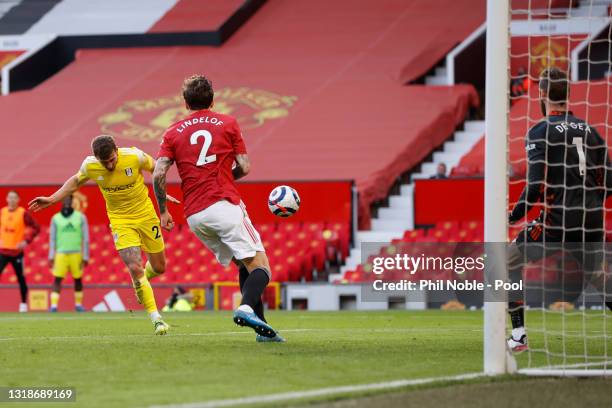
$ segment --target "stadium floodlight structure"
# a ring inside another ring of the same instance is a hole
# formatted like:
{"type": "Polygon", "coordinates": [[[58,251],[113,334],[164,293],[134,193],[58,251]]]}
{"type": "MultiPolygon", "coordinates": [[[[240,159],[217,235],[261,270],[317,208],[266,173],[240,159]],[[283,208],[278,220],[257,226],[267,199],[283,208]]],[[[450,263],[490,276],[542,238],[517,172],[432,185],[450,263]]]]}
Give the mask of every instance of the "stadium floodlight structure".
{"type": "MultiPolygon", "coordinates": [[[[568,72],[571,81],[569,105],[576,115],[598,131],[609,147],[612,135],[611,107],[612,87],[612,0],[487,0],[486,67],[485,113],[486,119],[485,160],[485,237],[490,262],[494,263],[495,279],[508,277],[507,265],[500,251],[508,240],[509,186],[525,183],[528,176],[527,163],[523,147],[526,130],[543,118],[539,105],[538,82],[539,73],[547,68],[556,67],[568,72]]],[[[525,278],[527,312],[525,317],[530,349],[518,358],[518,372],[530,375],[592,376],[612,375],[612,360],[608,350],[612,349],[612,314],[603,304],[610,301],[610,287],[605,288],[606,279],[612,281],[610,273],[611,253],[605,246],[607,261],[601,269],[602,288],[592,276],[582,275],[579,294],[573,300],[565,301],[567,257],[561,257],[556,272],[545,262],[529,264],[532,275],[525,278]],[[562,286],[552,288],[548,281],[552,271],[562,286]]],[[[484,319],[484,373],[493,375],[514,372],[517,364],[506,347],[507,319],[507,303],[485,296],[484,319]]]]}

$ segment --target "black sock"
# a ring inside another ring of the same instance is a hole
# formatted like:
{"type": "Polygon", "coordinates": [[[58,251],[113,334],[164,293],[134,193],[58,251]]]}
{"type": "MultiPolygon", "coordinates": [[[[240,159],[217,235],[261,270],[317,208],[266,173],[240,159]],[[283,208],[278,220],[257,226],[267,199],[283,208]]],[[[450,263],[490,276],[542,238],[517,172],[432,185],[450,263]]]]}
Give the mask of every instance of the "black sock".
{"type": "Polygon", "coordinates": [[[256,268],[251,272],[246,280],[245,279],[243,290],[243,296],[241,304],[250,306],[254,311],[258,303],[261,303],[261,297],[269,281],[268,275],[264,269],[260,268],[256,268]]]}
{"type": "Polygon", "coordinates": [[[259,302],[258,302],[254,308],[253,308],[256,315],[263,321],[267,323],[267,320],[265,319],[264,312],[264,307],[263,302],[260,297],[260,299],[259,302]]]}
{"type": "Polygon", "coordinates": [[[605,302],[606,305],[609,310],[612,311],[612,301],[609,301],[605,302]]]}
{"type": "Polygon", "coordinates": [[[246,281],[249,276],[248,270],[244,266],[240,266],[239,269],[239,285],[241,294],[245,293],[244,292],[244,285],[246,281]]]}
{"type": "Polygon", "coordinates": [[[524,327],[524,311],[523,302],[509,302],[509,312],[511,319],[512,327],[515,328],[524,327]]]}
{"type": "MultiPolygon", "coordinates": [[[[242,265],[239,269],[239,284],[241,293],[244,294],[244,285],[246,281],[249,276],[248,270],[242,265]]],[[[264,314],[264,307],[263,303],[260,298],[260,301],[253,308],[256,315],[263,321],[267,323],[264,314]]]]}

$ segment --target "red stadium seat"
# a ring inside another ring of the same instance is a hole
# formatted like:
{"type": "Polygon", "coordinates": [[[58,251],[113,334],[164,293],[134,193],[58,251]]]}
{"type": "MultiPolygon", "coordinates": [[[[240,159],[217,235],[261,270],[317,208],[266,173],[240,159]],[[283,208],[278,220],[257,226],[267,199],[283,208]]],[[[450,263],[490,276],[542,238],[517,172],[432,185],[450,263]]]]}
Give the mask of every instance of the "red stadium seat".
{"type": "Polygon", "coordinates": [[[448,239],[448,233],[446,230],[434,228],[432,228],[427,231],[426,237],[435,240],[435,242],[446,242],[448,239]]]}
{"type": "Polygon", "coordinates": [[[417,230],[412,230],[404,232],[403,240],[406,242],[413,242],[418,241],[424,238],[425,236],[425,230],[423,229],[415,229],[417,230]]]}
{"type": "Polygon", "coordinates": [[[272,281],[281,282],[286,282],[288,279],[288,275],[287,266],[281,263],[278,263],[273,266],[271,266],[272,270],[272,281]]]}
{"type": "Polygon", "coordinates": [[[278,231],[283,232],[286,236],[290,237],[296,234],[297,234],[297,232],[301,230],[301,225],[298,223],[289,222],[285,222],[278,225],[278,231]]]}

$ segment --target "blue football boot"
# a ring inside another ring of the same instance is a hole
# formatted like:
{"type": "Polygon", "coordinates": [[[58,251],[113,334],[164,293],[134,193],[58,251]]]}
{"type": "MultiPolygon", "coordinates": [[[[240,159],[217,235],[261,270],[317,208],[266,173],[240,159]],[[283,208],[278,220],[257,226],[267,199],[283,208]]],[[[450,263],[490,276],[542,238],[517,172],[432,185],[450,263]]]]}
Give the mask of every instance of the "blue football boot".
{"type": "Polygon", "coordinates": [[[273,338],[277,335],[274,329],[266,323],[259,318],[254,312],[249,312],[242,310],[238,309],[234,312],[233,319],[236,324],[240,326],[246,326],[251,328],[259,335],[269,338],[273,338]]]}
{"type": "Polygon", "coordinates": [[[256,337],[256,341],[259,342],[263,343],[268,342],[286,342],[286,340],[277,333],[276,336],[271,338],[262,336],[258,334],[256,337]]]}

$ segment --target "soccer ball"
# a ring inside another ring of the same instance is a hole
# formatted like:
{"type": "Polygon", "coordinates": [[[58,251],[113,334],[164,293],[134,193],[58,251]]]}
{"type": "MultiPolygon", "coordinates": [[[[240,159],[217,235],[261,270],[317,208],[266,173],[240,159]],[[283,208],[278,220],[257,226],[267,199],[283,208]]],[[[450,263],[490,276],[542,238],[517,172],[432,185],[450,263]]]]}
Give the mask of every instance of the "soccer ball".
{"type": "Polygon", "coordinates": [[[273,214],[280,217],[289,217],[297,212],[300,206],[300,199],[296,190],[291,187],[282,185],[283,186],[278,186],[271,191],[268,201],[268,207],[273,214]]]}

